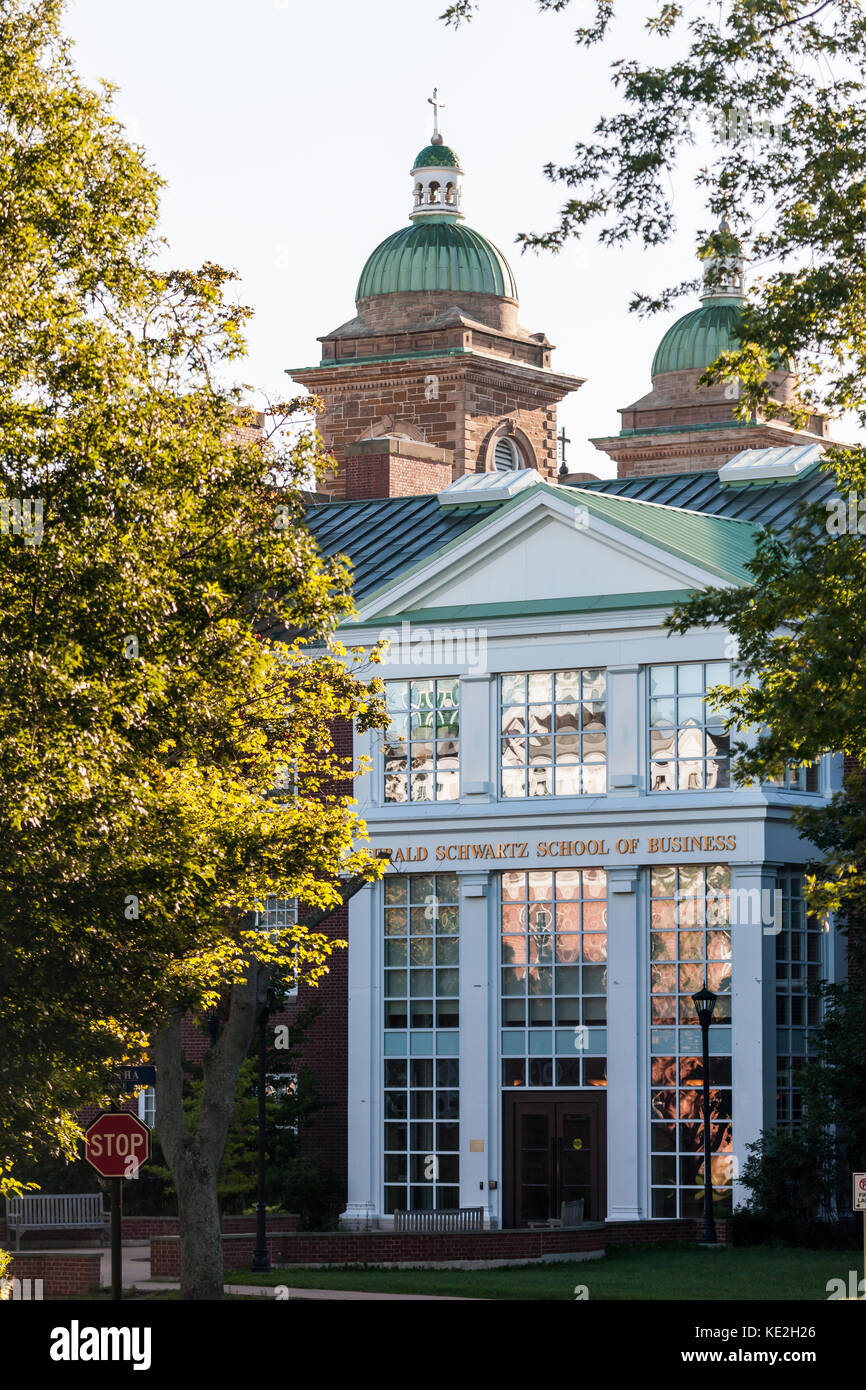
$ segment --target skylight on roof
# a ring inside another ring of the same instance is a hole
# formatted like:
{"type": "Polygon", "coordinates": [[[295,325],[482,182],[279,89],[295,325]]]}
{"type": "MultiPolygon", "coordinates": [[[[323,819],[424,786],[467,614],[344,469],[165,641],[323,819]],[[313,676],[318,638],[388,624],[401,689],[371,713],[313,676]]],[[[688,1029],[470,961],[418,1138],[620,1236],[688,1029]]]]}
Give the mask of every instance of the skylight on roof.
{"type": "Polygon", "coordinates": [[[530,468],[510,471],[496,471],[468,474],[450,484],[437,495],[441,506],[451,507],[484,503],[503,503],[543,481],[537,469],[530,468]]]}
{"type": "Polygon", "coordinates": [[[757,483],[783,482],[799,478],[817,466],[824,452],[824,445],[815,444],[742,450],[719,469],[718,474],[721,484],[738,485],[757,483]]]}

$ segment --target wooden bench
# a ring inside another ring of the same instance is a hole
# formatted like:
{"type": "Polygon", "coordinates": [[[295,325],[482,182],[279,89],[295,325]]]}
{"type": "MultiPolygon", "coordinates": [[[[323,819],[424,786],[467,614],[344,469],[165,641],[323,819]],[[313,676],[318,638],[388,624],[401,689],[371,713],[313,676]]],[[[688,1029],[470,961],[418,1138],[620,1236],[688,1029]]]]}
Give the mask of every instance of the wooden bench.
{"type": "Polygon", "coordinates": [[[484,1227],[484,1208],[480,1206],[450,1209],[430,1210],[395,1210],[394,1215],[394,1233],[460,1233],[482,1231],[484,1227]]]}
{"type": "Polygon", "coordinates": [[[528,1221],[528,1229],[572,1229],[584,1225],[584,1199],[578,1199],[568,1202],[561,1202],[560,1217],[541,1220],[528,1221]]]}
{"type": "Polygon", "coordinates": [[[104,1210],[102,1193],[54,1195],[30,1194],[7,1199],[6,1208],[7,1233],[11,1234],[14,1228],[16,1235],[16,1250],[20,1250],[21,1235],[26,1231],[89,1229],[99,1228],[106,1235],[111,1215],[104,1210]]]}

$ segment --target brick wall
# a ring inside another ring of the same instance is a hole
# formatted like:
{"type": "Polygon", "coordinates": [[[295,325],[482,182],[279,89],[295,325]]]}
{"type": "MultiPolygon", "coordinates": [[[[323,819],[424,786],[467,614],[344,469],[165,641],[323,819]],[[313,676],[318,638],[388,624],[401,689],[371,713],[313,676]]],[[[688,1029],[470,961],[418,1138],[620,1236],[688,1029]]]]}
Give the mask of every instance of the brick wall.
{"type": "Polygon", "coordinates": [[[494,435],[505,423],[512,427],[516,441],[524,446],[525,462],[550,477],[556,478],[556,405],[571,387],[537,369],[531,375],[508,362],[477,356],[438,358],[433,355],[420,361],[375,363],[306,370],[294,374],[324,401],[317,425],[324,444],[334,455],[337,467],[327,472],[321,488],[334,497],[346,497],[345,465],[349,446],[380,435],[407,435],[452,453],[452,479],[490,467],[490,446],[494,435]],[[430,399],[429,376],[436,377],[436,398],[430,399]]]}
{"type": "Polygon", "coordinates": [[[448,450],[401,438],[386,437],[361,441],[348,445],[345,452],[345,497],[349,499],[395,497],[438,493],[452,481],[452,453],[448,450]]]}
{"type": "Polygon", "coordinates": [[[69,1298],[85,1294],[100,1287],[101,1256],[97,1254],[89,1255],[69,1255],[58,1253],[34,1254],[15,1254],[7,1276],[22,1279],[41,1279],[43,1283],[42,1293],[44,1298],[69,1298]]]}
{"type": "MultiPolygon", "coordinates": [[[[385,1231],[282,1234],[276,1232],[268,1237],[269,1256],[273,1264],[290,1266],[362,1264],[539,1259],[544,1256],[578,1254],[600,1251],[607,1247],[637,1243],[667,1244],[672,1242],[693,1244],[699,1241],[703,1223],[692,1220],[613,1223],[569,1230],[543,1230],[487,1231],[469,1234],[436,1234],[400,1235],[385,1231]]],[[[153,1278],[179,1278],[180,1241],[174,1236],[151,1240],[151,1270],[153,1278]]],[[[223,1265],[225,1270],[249,1267],[256,1241],[250,1236],[231,1236],[223,1239],[223,1265]]],[[[718,1224],[719,1242],[730,1241],[729,1223],[718,1224]]]]}
{"type": "Polygon", "coordinates": [[[363,325],[374,331],[404,329],[415,329],[427,322],[432,322],[455,305],[468,317],[504,333],[513,334],[519,333],[517,300],[477,292],[405,291],[364,298],[357,303],[358,316],[363,325]]]}

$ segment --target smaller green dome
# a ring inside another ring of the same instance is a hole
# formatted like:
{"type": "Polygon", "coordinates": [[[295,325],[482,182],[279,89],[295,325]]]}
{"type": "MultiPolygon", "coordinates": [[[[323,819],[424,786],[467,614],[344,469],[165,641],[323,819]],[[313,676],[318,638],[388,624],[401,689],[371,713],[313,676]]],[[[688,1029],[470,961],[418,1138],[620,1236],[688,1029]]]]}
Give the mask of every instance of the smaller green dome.
{"type": "Polygon", "coordinates": [[[463,172],[457,155],[451,148],[442,144],[430,144],[420,151],[413,165],[413,170],[423,167],[448,167],[463,172]]]}
{"type": "Polygon", "coordinates": [[[680,370],[698,369],[704,371],[722,352],[736,350],[739,346],[737,332],[741,319],[742,300],[738,296],[706,303],[682,317],[669,328],[662,339],[653,359],[651,371],[652,376],[680,370]]]}

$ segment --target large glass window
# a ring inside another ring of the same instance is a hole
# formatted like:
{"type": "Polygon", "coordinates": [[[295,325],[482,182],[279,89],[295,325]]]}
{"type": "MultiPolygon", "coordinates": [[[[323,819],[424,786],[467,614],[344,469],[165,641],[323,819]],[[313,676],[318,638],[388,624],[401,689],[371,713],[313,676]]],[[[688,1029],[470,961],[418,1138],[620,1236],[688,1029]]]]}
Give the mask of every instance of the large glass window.
{"type": "Polygon", "coordinates": [[[454,678],[386,682],[386,700],[391,722],[384,738],[385,802],[428,802],[436,800],[456,800],[459,795],[459,680],[454,678]]]}
{"type": "Polygon", "coordinates": [[[786,1128],[796,1127],[802,1119],[802,1099],[799,1082],[799,1071],[809,1058],[812,1031],[821,1020],[821,1001],[814,988],[822,977],[823,935],[819,919],[806,911],[802,874],[794,871],[778,874],[777,889],[781,894],[781,924],[776,939],[776,991],[777,1121],[786,1128]]]}
{"type": "Polygon", "coordinates": [[[387,875],[384,883],[385,1065],[384,1118],[384,1209],[388,1215],[399,1209],[427,1210],[459,1206],[459,907],[457,874],[387,875]]]}
{"type": "Polygon", "coordinates": [[[814,793],[819,793],[821,789],[820,782],[820,760],[816,760],[804,766],[789,766],[784,775],[766,778],[767,783],[783,790],[814,793]]]}
{"type": "Polygon", "coordinates": [[[391,1214],[396,1210],[429,1210],[459,1207],[459,1062],[457,1058],[413,1058],[385,1059],[385,1141],[384,1168],[385,1214],[391,1214]]]}
{"type": "Polygon", "coordinates": [[[727,662],[660,665],[649,667],[650,787],[652,791],[675,791],[723,788],[730,787],[730,737],[723,728],[723,715],[712,710],[706,700],[706,691],[713,686],[731,683],[731,665],[727,662]]]}
{"type": "Polygon", "coordinates": [[[650,989],[651,1003],[651,1151],[652,1215],[656,1217],[696,1217],[702,1214],[704,1189],[702,1098],[703,1079],[701,1034],[691,996],[706,984],[719,996],[710,1033],[711,1179],[716,1215],[730,1215],[732,1175],[731,1011],[730,1006],[732,958],[730,920],[729,871],[726,865],[654,868],[651,873],[650,989]]]}
{"type": "Polygon", "coordinates": [[[501,982],[503,1086],[604,1086],[606,1081],[606,990],[607,984],[606,873],[600,868],[504,873],[501,877],[501,982]]]}
{"type": "Polygon", "coordinates": [[[606,686],[604,670],[590,669],[506,674],[501,677],[501,788],[503,798],[604,794],[606,790],[606,686]]]}
{"type": "MultiPolygon", "coordinates": [[[[263,910],[256,915],[256,927],[271,935],[296,925],[298,918],[298,898],[284,899],[271,895],[264,899],[263,910]]],[[[293,997],[298,993],[297,980],[293,985],[285,990],[286,994],[293,997]]]]}
{"type": "Polygon", "coordinates": [[[433,875],[388,875],[385,881],[385,1028],[456,1028],[459,1024],[459,924],[458,885],[456,873],[433,875]]]}

